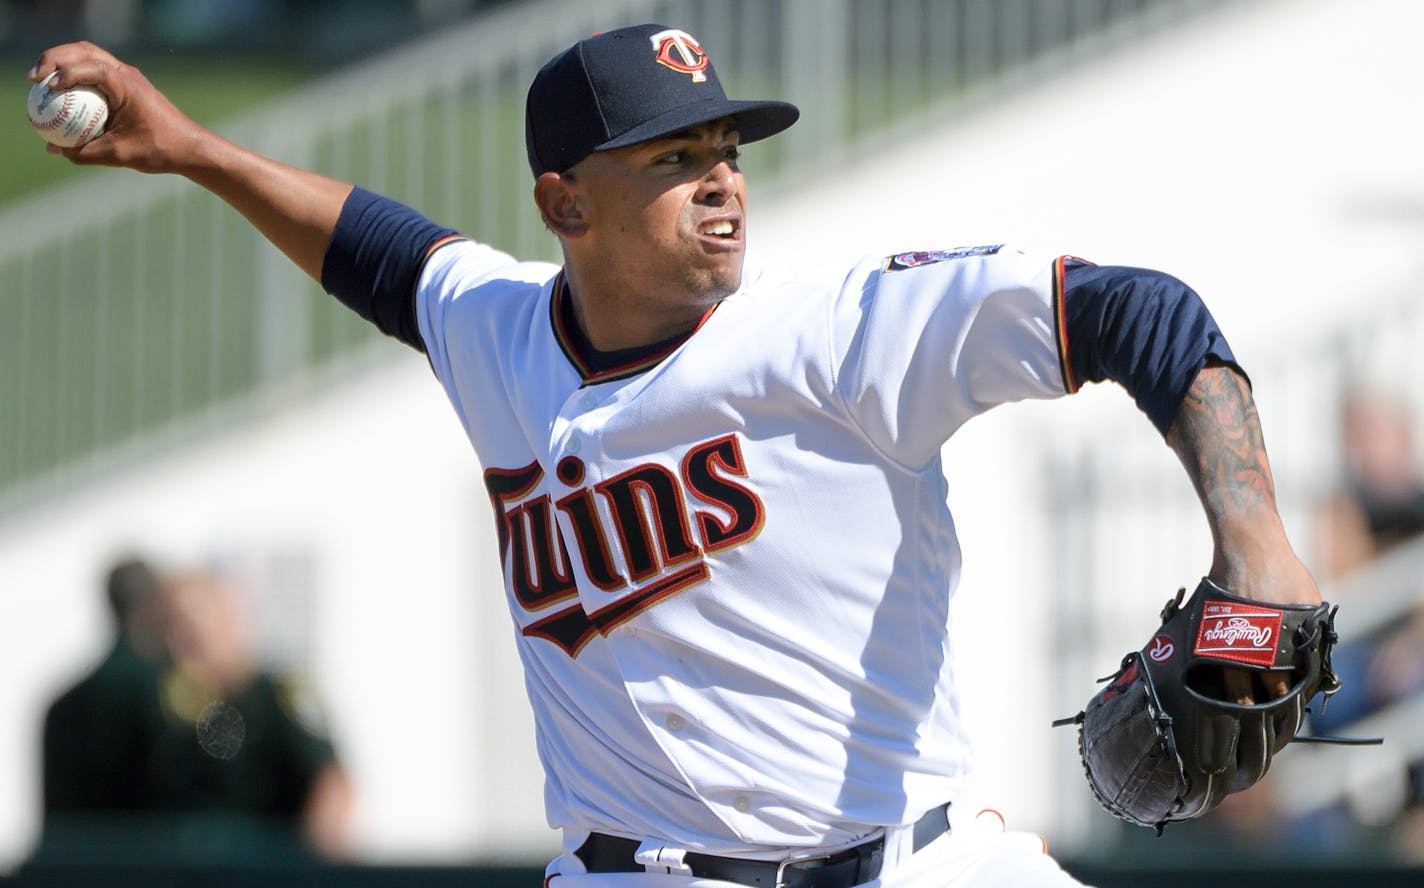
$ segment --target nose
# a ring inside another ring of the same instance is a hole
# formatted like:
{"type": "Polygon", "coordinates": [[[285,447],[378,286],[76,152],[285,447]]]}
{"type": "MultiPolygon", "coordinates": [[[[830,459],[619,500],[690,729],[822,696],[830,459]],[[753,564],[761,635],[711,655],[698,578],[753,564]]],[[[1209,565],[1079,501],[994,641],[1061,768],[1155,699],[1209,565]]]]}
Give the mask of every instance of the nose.
{"type": "Polygon", "coordinates": [[[713,203],[719,203],[734,194],[736,190],[736,168],[727,158],[718,158],[707,171],[702,180],[700,189],[702,200],[713,203]]]}

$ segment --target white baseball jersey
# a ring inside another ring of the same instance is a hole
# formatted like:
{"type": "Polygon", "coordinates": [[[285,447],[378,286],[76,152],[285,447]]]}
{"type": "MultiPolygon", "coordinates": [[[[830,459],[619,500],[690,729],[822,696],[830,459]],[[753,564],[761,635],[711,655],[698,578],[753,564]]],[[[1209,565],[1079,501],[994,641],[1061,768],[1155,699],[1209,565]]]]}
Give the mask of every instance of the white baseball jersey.
{"type": "Polygon", "coordinates": [[[429,358],[478,453],[494,510],[507,592],[535,718],[551,826],[657,838],[720,854],[848,842],[880,824],[905,824],[960,791],[968,761],[948,643],[948,610],[961,562],[939,458],[941,446],[963,422],[999,403],[1064,394],[1058,298],[1063,262],[1002,246],[862,260],[836,288],[777,277],[748,260],[741,290],[720,303],[686,339],[634,365],[592,375],[568,344],[560,303],[566,297],[556,265],[518,262],[486,245],[460,240],[436,249],[421,274],[415,307],[429,358]]]}

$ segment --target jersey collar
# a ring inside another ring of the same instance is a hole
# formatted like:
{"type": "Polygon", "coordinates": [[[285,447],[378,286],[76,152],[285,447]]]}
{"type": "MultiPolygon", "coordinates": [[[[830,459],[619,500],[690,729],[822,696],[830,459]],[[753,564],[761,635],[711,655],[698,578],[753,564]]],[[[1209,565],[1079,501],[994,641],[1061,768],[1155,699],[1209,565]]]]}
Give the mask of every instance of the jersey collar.
{"type": "Polygon", "coordinates": [[[607,352],[595,349],[575,320],[572,303],[564,273],[560,271],[554,282],[550,300],[550,322],[556,340],[562,352],[579,374],[583,386],[591,385],[631,377],[654,367],[685,342],[705,323],[717,306],[710,307],[693,330],[670,339],[644,346],[607,352]]]}

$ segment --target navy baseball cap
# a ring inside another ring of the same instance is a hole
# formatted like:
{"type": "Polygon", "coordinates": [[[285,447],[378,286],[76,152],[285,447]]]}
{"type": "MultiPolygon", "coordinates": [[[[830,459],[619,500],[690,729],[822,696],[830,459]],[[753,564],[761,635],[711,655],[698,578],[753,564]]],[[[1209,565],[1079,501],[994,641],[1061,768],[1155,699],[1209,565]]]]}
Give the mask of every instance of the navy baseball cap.
{"type": "Polygon", "coordinates": [[[531,169],[536,177],[545,172],[564,172],[592,152],[634,145],[728,116],[735,118],[743,144],[769,137],[793,125],[800,111],[790,103],[778,101],[729,101],[703,47],[687,32],[653,23],[612,30],[581,41],[550,60],[537,74],[529,90],[526,105],[526,145],[531,169]]]}

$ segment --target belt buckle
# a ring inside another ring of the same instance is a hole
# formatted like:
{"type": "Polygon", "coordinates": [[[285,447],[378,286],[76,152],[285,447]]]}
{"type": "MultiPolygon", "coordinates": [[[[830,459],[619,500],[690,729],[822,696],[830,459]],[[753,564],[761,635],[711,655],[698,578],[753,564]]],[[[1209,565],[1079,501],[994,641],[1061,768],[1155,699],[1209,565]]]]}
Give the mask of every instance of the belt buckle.
{"type": "Polygon", "coordinates": [[[786,888],[784,877],[785,872],[789,867],[805,863],[819,861],[828,861],[835,855],[829,854],[810,855],[812,856],[786,858],[779,863],[775,877],[775,888],[786,888]]]}

